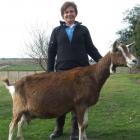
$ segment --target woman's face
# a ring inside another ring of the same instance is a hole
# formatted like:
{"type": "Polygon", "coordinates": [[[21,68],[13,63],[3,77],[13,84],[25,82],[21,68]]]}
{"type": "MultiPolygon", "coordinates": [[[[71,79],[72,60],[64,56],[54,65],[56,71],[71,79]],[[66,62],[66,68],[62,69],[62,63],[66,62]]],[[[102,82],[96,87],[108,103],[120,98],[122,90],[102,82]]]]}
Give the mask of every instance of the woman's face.
{"type": "Polygon", "coordinates": [[[64,11],[63,18],[65,21],[67,25],[72,25],[74,22],[77,15],[74,8],[70,6],[71,7],[69,7],[64,11]]]}

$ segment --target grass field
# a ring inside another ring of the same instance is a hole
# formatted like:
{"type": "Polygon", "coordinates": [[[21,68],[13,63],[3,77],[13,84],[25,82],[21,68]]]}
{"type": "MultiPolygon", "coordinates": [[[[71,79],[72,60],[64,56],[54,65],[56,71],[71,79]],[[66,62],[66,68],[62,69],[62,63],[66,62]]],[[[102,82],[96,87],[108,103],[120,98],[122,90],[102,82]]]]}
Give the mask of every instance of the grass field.
{"type": "MultiPolygon", "coordinates": [[[[87,129],[88,140],[140,140],[140,74],[115,74],[110,77],[107,81],[102,90],[100,98],[97,104],[89,109],[89,125],[87,129]]],[[[55,123],[55,119],[49,120],[41,120],[37,119],[32,121],[29,125],[24,125],[24,132],[25,140],[49,140],[49,135],[52,131],[54,127],[55,123]]],[[[0,140],[7,140],[8,134],[8,127],[11,120],[12,112],[11,114],[12,105],[12,101],[10,96],[4,86],[0,84],[0,140]]],[[[56,140],[69,140],[70,131],[71,127],[71,116],[70,112],[67,116],[64,132],[64,136],[56,140]]]]}

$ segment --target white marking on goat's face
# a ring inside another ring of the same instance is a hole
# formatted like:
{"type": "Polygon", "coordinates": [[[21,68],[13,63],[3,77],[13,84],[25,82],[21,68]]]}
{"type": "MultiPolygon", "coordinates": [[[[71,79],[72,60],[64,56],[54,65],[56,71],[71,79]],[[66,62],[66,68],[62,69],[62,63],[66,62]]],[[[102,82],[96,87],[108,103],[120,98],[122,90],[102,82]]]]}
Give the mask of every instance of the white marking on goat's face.
{"type": "Polygon", "coordinates": [[[130,68],[136,65],[137,63],[137,59],[130,53],[128,48],[124,45],[120,45],[119,47],[118,45],[118,49],[122,52],[122,54],[124,57],[126,61],[126,65],[130,68]]]}

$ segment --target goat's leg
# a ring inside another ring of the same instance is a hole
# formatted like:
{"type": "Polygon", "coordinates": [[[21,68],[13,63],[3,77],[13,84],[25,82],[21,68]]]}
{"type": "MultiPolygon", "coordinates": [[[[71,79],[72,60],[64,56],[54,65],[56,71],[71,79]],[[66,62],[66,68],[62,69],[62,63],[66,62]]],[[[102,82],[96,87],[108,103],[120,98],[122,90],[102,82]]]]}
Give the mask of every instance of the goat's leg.
{"type": "Polygon", "coordinates": [[[86,109],[84,115],[84,121],[83,122],[84,130],[83,134],[84,140],[87,140],[86,129],[88,125],[88,109],[86,109]]]}
{"type": "Polygon", "coordinates": [[[18,140],[24,140],[22,129],[22,127],[24,123],[25,121],[26,123],[26,119],[25,115],[22,115],[22,116],[19,122],[18,123],[17,137],[18,140]]]}
{"type": "Polygon", "coordinates": [[[8,140],[12,140],[13,136],[14,128],[14,124],[12,120],[9,126],[9,135],[8,140]]]}
{"type": "Polygon", "coordinates": [[[80,126],[79,126],[79,140],[87,140],[86,131],[85,130],[81,130],[84,128],[80,126]]]}
{"type": "Polygon", "coordinates": [[[77,111],[77,116],[79,131],[79,140],[87,140],[86,132],[85,128],[86,129],[88,121],[88,109],[84,108],[80,108],[78,112],[77,111]]]}
{"type": "Polygon", "coordinates": [[[17,117],[15,119],[14,116],[9,126],[9,135],[8,140],[12,140],[13,138],[13,136],[14,130],[17,125],[18,120],[17,117]]]}

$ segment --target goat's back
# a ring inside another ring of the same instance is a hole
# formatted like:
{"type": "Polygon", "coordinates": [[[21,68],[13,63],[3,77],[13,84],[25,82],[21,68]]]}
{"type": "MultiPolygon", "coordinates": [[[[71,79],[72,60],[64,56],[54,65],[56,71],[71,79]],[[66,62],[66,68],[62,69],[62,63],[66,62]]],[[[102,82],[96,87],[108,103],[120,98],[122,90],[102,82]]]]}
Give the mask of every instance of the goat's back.
{"type": "Polygon", "coordinates": [[[82,68],[77,68],[72,70],[60,72],[42,73],[29,76],[25,77],[20,80],[16,82],[15,87],[16,94],[23,98],[26,103],[27,110],[31,110],[29,111],[36,116],[50,116],[55,117],[69,111],[73,109],[75,102],[76,98],[79,98],[80,95],[77,95],[79,89],[77,88],[75,80],[77,80],[77,77],[80,76],[81,72],[82,72],[82,68]]]}

